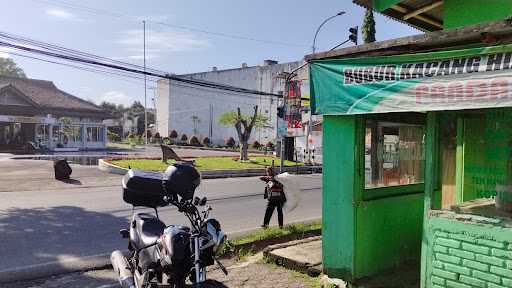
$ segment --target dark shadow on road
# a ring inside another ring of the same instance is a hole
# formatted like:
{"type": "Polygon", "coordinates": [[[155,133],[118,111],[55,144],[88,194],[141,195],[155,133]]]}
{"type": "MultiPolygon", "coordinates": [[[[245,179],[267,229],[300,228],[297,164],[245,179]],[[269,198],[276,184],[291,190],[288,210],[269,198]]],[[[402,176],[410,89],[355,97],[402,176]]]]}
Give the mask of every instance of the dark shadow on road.
{"type": "Polygon", "coordinates": [[[61,181],[68,184],[77,185],[82,185],[82,182],[80,180],[74,179],[65,179],[63,180],[59,180],[61,181]]]}
{"type": "Polygon", "coordinates": [[[127,244],[118,234],[119,229],[128,227],[128,220],[123,217],[117,217],[107,213],[92,212],[79,207],[69,206],[59,206],[57,207],[28,209],[12,208],[0,212],[0,265],[0,276],[3,270],[24,267],[31,265],[53,262],[53,265],[43,265],[49,267],[65,267],[64,262],[77,259],[78,257],[89,256],[96,254],[110,253],[113,249],[126,249],[127,244]]]}
{"type": "MultiPolygon", "coordinates": [[[[0,275],[6,275],[2,270],[24,267],[35,264],[57,263],[57,268],[69,268],[65,261],[84,256],[91,256],[93,251],[107,253],[117,249],[126,249],[128,243],[118,235],[119,229],[128,227],[128,220],[123,217],[117,217],[110,214],[86,210],[80,207],[70,206],[57,206],[59,207],[24,209],[16,208],[0,211],[0,263],[0,275]]],[[[74,273],[50,277],[46,276],[39,279],[19,282],[2,283],[6,279],[0,279],[0,287],[10,287],[14,288],[31,287],[49,288],[58,287],[98,287],[102,286],[115,287],[117,280],[112,270],[104,270],[74,273]]],[[[204,287],[228,288],[221,283],[214,280],[213,284],[204,287]]],[[[56,264],[46,264],[45,269],[56,264]]],[[[63,270],[57,273],[70,273],[63,270]]]]}

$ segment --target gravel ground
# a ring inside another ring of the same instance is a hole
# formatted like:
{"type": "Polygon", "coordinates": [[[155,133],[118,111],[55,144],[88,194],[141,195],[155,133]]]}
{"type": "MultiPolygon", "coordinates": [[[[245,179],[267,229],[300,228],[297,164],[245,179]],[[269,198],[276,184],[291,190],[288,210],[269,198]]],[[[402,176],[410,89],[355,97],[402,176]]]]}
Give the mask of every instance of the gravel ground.
{"type": "MultiPolygon", "coordinates": [[[[307,276],[296,276],[297,274],[283,268],[270,264],[263,263],[261,254],[259,254],[237,262],[229,260],[225,263],[228,267],[229,275],[225,276],[219,269],[213,269],[208,274],[208,278],[218,282],[217,288],[234,288],[238,287],[251,288],[270,288],[274,287],[307,288],[311,287],[311,281],[307,281],[307,276]]],[[[44,279],[23,282],[10,283],[0,287],[19,288],[56,288],[60,287],[73,288],[109,288],[119,287],[115,275],[111,269],[101,270],[67,274],[44,279]]]]}

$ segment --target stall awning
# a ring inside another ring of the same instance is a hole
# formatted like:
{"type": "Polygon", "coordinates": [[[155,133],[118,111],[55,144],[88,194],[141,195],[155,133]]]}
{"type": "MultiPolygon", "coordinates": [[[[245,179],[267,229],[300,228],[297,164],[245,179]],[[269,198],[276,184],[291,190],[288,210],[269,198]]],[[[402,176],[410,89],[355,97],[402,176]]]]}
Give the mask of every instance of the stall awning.
{"type": "Polygon", "coordinates": [[[512,44],[497,46],[391,56],[342,59],[329,59],[312,61],[310,67],[311,104],[314,114],[333,115],[378,113],[395,112],[418,112],[503,107],[512,107],[512,44]]]}

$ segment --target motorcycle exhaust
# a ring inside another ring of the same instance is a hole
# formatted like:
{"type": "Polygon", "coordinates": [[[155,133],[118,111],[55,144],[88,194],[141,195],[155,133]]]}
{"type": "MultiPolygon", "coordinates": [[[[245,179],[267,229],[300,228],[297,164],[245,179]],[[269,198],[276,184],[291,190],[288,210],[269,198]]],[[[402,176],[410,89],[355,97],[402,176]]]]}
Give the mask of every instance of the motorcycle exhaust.
{"type": "Polygon", "coordinates": [[[133,273],[131,272],[129,264],[126,258],[121,251],[117,250],[112,252],[110,257],[111,263],[115,272],[117,273],[119,282],[122,288],[135,288],[133,273]]]}

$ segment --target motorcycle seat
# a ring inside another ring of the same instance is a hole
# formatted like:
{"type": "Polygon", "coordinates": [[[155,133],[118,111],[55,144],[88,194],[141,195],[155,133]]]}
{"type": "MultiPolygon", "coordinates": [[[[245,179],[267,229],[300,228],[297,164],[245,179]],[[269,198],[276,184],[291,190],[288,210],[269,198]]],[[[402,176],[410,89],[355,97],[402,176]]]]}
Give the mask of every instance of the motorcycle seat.
{"type": "Polygon", "coordinates": [[[134,218],[136,228],[139,233],[138,241],[136,243],[137,248],[141,248],[155,243],[158,239],[163,233],[166,226],[165,224],[153,215],[146,213],[137,213],[134,218]]]}

